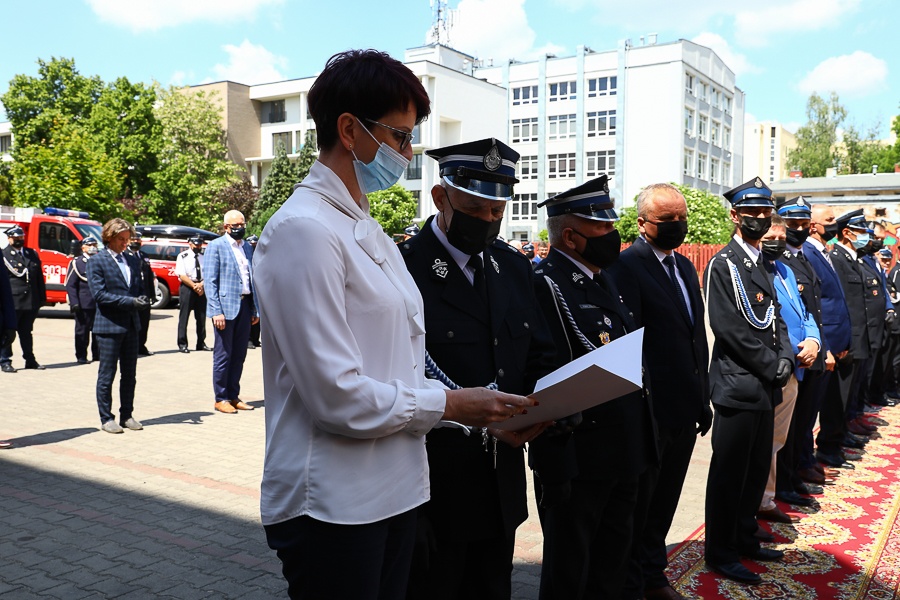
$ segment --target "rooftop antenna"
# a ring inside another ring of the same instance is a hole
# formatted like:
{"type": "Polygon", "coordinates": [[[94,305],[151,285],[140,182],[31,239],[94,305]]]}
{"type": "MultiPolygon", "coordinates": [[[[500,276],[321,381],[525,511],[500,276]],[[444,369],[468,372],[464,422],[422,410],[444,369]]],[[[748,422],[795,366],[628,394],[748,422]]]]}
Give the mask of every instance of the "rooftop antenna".
{"type": "Polygon", "coordinates": [[[450,47],[450,33],[453,23],[453,12],[447,7],[447,0],[429,0],[433,15],[432,25],[429,36],[431,42],[450,47]]]}

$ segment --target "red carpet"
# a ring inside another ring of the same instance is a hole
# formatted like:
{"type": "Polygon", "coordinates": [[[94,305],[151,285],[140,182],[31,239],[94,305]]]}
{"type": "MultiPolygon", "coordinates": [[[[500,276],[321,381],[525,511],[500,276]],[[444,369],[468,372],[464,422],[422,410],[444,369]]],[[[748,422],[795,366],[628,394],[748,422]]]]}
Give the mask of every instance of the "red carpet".
{"type": "Polygon", "coordinates": [[[688,598],[797,599],[887,600],[897,598],[900,575],[900,426],[900,407],[885,408],[872,422],[879,425],[879,433],[868,443],[861,461],[855,461],[856,471],[841,470],[835,485],[826,486],[824,495],[816,497],[817,505],[812,508],[801,509],[778,503],[783,511],[803,517],[794,525],[762,523],[763,527],[771,529],[777,540],[771,546],[786,551],[782,563],[760,563],[744,559],[743,565],[762,576],[763,582],[752,587],[721,578],[707,570],[703,561],[703,526],[670,553],[669,578],[676,590],[688,598]]]}

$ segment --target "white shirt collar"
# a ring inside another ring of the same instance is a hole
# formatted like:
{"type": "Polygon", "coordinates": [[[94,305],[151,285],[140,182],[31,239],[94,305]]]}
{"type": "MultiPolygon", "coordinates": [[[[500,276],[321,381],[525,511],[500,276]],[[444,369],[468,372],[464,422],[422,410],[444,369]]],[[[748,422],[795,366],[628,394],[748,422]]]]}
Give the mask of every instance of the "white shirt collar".
{"type": "MultiPolygon", "coordinates": [[[[592,279],[595,273],[589,269],[586,265],[569,255],[561,251],[559,252],[574,264],[588,277],[592,279]]],[[[598,274],[599,272],[602,270],[598,270],[598,274]]]]}
{"type": "Polygon", "coordinates": [[[816,239],[812,237],[808,237],[807,240],[810,244],[814,246],[818,251],[822,252],[826,251],[825,245],[816,239]]]}
{"type": "Polygon", "coordinates": [[[738,244],[748,255],[755,264],[757,262],[760,254],[760,250],[751,246],[744,240],[740,236],[734,235],[733,238],[738,244]]]}
{"type": "Polygon", "coordinates": [[[653,245],[653,244],[649,242],[643,234],[639,235],[647,244],[651,249],[661,264],[665,258],[671,254],[667,254],[653,245]]]}

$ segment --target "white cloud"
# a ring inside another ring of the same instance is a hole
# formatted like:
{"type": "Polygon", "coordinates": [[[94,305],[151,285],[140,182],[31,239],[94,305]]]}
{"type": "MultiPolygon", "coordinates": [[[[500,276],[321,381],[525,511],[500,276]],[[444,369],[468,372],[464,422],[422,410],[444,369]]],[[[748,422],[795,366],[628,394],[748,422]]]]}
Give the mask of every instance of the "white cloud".
{"type": "Polygon", "coordinates": [[[751,64],[745,55],[735,52],[721,35],[709,32],[703,32],[693,38],[692,41],[698,44],[712,49],[737,76],[749,73],[758,73],[763,70],[751,64]]]}
{"type": "Polygon", "coordinates": [[[229,60],[227,64],[217,64],[212,68],[216,79],[233,81],[249,85],[272,82],[286,79],[279,69],[286,69],[288,64],[287,58],[274,54],[261,45],[256,45],[245,39],[239,46],[227,44],[221,48],[228,54],[229,60]]]}
{"type": "Polygon", "coordinates": [[[803,124],[799,122],[795,121],[791,121],[783,123],[782,122],[782,126],[788,131],[795,134],[803,124]]]}
{"type": "Polygon", "coordinates": [[[735,22],[736,31],[735,36],[739,43],[746,46],[760,46],[766,44],[770,36],[789,35],[804,32],[815,31],[842,23],[848,14],[856,11],[862,0],[795,0],[786,2],[769,3],[765,2],[755,2],[752,10],[739,11],[736,15],[735,22]]]}
{"type": "Polygon", "coordinates": [[[797,88],[806,95],[816,91],[821,95],[833,91],[842,97],[863,97],[885,89],[888,72],[888,67],[885,61],[863,51],[857,51],[851,54],[828,58],[820,63],[798,83],[797,88]]]}
{"type": "Polygon", "coordinates": [[[151,31],[193,22],[214,22],[219,23],[252,20],[262,6],[282,4],[284,0],[120,0],[87,0],[92,10],[101,20],[117,25],[125,26],[136,32],[151,31]]]}

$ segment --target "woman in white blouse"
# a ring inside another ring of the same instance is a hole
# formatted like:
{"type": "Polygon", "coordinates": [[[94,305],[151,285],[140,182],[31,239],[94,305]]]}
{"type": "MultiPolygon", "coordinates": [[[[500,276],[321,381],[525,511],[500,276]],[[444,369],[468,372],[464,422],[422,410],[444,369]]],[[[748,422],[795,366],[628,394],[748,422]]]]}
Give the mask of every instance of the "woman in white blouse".
{"type": "Polygon", "coordinates": [[[424,376],[424,325],[422,299],[395,245],[369,215],[367,193],[395,184],[412,156],[412,129],[431,112],[427,93],[410,69],[382,52],[348,51],[332,57],[308,94],[309,109],[316,123],[320,155],[309,174],[265,227],[254,257],[255,280],[261,316],[267,439],[260,511],[270,547],[279,553],[291,598],[404,598],[415,533],[417,507],[429,499],[429,480],[424,435],[442,419],[479,427],[523,412],[534,400],[484,389],[447,390],[424,376]]]}

